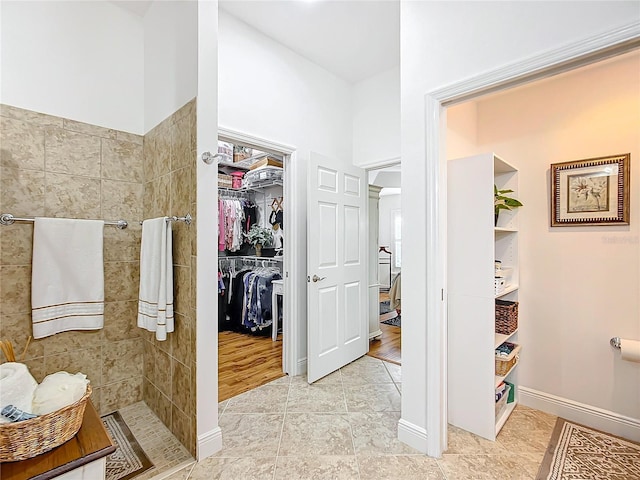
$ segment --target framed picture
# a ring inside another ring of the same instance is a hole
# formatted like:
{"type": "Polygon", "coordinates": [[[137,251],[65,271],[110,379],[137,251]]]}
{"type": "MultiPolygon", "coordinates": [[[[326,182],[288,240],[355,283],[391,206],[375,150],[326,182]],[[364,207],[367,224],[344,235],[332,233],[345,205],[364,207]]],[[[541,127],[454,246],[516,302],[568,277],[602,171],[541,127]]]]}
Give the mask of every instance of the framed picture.
{"type": "Polygon", "coordinates": [[[629,210],[630,154],[623,154],[555,164],[551,164],[551,226],[608,225],[629,225],[629,210]]]}

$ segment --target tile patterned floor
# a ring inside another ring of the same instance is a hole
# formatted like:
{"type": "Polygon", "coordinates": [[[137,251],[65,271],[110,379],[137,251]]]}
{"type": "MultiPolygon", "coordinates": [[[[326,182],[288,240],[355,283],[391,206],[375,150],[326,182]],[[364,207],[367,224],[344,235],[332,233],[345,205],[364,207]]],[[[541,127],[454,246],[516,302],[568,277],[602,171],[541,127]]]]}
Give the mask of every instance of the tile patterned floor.
{"type": "Polygon", "coordinates": [[[221,403],[219,410],[224,446],[215,456],[189,466],[165,478],[169,480],[203,480],[218,479],[241,480],[294,480],[329,479],[359,480],[406,479],[435,480],[534,479],[554,426],[556,417],[518,406],[494,443],[450,426],[448,451],[438,461],[423,455],[397,440],[397,423],[400,417],[401,367],[366,356],[312,385],[308,385],[304,377],[285,377],[221,403]]]}
{"type": "Polygon", "coordinates": [[[135,477],[136,480],[147,480],[155,477],[165,472],[170,472],[179,466],[194,462],[193,458],[187,450],[144,402],[138,402],[119,410],[122,417],[136,439],[153,464],[152,468],[135,477]]]}

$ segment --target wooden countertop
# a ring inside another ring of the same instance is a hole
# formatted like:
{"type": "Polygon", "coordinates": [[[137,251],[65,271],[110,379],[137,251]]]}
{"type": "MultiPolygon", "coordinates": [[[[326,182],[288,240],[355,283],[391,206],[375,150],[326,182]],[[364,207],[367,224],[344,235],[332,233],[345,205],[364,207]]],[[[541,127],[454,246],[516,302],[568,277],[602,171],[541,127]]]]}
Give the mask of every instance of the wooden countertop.
{"type": "Polygon", "coordinates": [[[50,451],[26,460],[15,462],[0,463],[0,479],[5,480],[48,480],[104,457],[114,452],[116,448],[106,431],[104,426],[91,401],[86,404],[83,422],[80,429],[76,435],[68,441],[50,451]]]}

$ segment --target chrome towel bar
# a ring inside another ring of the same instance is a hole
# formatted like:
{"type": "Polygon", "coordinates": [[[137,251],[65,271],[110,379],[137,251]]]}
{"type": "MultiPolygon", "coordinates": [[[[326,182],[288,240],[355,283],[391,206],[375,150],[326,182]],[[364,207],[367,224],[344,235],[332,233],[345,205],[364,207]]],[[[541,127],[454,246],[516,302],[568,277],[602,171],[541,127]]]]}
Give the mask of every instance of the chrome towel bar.
{"type": "MultiPolygon", "coordinates": [[[[3,226],[12,225],[15,221],[22,222],[34,222],[35,219],[32,217],[16,217],[9,213],[0,214],[0,225],[5,225],[3,226]]],[[[114,221],[104,221],[104,225],[110,225],[115,226],[119,229],[126,229],[128,226],[128,222],[124,220],[118,220],[114,221]]]]}

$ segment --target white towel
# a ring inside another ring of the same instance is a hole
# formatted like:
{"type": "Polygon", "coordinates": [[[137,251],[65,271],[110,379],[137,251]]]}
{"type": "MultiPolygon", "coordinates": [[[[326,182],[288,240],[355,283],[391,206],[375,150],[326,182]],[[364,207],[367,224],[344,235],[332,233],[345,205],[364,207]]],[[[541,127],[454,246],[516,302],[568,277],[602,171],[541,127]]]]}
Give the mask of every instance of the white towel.
{"type": "Polygon", "coordinates": [[[97,220],[83,220],[56,218],[36,218],[34,224],[32,275],[32,309],[33,337],[36,339],[71,330],[91,330],[102,329],[104,322],[104,281],[103,238],[104,222],[97,220]]]}
{"type": "MultiPolygon", "coordinates": [[[[12,405],[27,413],[32,413],[32,402],[35,390],[38,384],[31,375],[26,365],[20,363],[10,362],[0,364],[0,410],[9,405],[12,405]]],[[[8,423],[9,420],[0,415],[0,423],[8,423]]]]}
{"type": "Polygon", "coordinates": [[[143,221],[140,261],[140,281],[138,319],[138,326],[152,332],[156,332],[156,340],[165,341],[168,333],[174,332],[173,296],[172,229],[168,217],[162,217],[143,221]]]}

